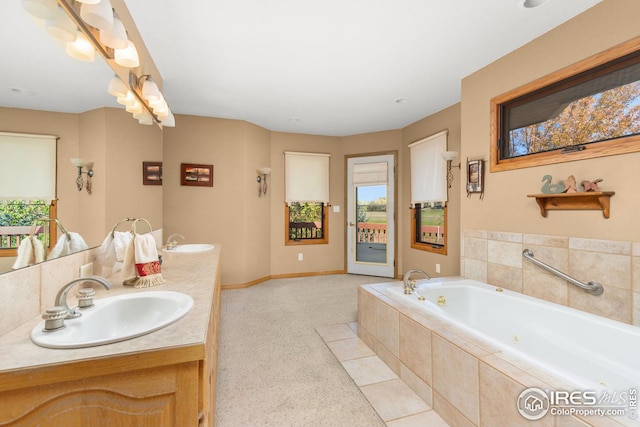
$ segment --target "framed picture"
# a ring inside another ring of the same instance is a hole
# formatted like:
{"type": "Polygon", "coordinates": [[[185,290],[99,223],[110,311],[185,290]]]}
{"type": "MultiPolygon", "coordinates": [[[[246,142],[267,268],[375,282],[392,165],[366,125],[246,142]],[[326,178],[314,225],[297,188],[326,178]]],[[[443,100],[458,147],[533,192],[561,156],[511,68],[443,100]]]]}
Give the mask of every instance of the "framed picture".
{"type": "Polygon", "coordinates": [[[181,163],[181,185],[192,186],[200,186],[213,187],[213,165],[193,164],[181,163]]]}
{"type": "Polygon", "coordinates": [[[143,185],[162,185],[162,162],[143,162],[143,185]]]}
{"type": "Polygon", "coordinates": [[[467,193],[483,193],[483,160],[467,160],[467,185],[466,187],[467,193]]]}

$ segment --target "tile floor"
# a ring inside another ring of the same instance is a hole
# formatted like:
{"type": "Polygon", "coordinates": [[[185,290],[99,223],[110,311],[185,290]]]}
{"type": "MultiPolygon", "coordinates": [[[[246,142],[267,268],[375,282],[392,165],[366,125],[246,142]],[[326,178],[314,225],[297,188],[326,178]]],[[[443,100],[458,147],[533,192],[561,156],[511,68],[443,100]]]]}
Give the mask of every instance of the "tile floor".
{"type": "Polygon", "coordinates": [[[357,322],[347,324],[343,323],[316,328],[318,333],[379,415],[389,427],[410,427],[415,426],[426,427],[448,427],[447,423],[394,373],[357,335],[357,322]]]}

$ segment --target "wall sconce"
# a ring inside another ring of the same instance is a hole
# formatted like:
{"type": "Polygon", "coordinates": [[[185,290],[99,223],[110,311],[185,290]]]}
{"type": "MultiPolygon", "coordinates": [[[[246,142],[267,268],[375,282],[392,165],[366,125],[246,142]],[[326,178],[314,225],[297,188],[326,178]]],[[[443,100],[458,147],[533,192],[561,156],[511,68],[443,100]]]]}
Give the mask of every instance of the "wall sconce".
{"type": "Polygon", "coordinates": [[[447,162],[447,188],[451,188],[453,180],[452,167],[461,168],[461,163],[452,166],[452,161],[457,158],[459,153],[456,151],[447,151],[441,154],[443,159],[447,162]]]}
{"type": "Polygon", "coordinates": [[[89,194],[93,193],[92,192],[91,183],[91,179],[94,173],[92,169],[94,162],[78,158],[72,158],[71,161],[78,170],[78,174],[76,179],[76,183],[78,191],[81,191],[86,185],[86,189],[89,194]],[[85,184],[82,174],[87,175],[86,182],[85,184]],[[87,168],[87,172],[83,172],[83,168],[87,168]]]}
{"type": "Polygon", "coordinates": [[[256,179],[258,183],[262,183],[259,187],[259,196],[268,194],[267,193],[267,175],[269,175],[271,170],[269,167],[263,167],[259,169],[258,170],[259,174],[256,179]]]}

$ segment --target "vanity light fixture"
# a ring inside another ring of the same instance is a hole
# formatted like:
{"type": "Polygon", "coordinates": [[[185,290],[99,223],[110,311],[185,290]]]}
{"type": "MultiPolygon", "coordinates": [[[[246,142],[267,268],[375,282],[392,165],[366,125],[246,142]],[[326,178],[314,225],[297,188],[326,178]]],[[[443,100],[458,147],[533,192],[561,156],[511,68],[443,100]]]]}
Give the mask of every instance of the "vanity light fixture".
{"type": "Polygon", "coordinates": [[[93,4],[82,3],[80,9],[80,17],[89,25],[100,30],[110,30],[113,26],[113,13],[110,0],[101,0],[100,2],[93,4]]]}
{"type": "Polygon", "coordinates": [[[142,83],[142,97],[148,101],[154,101],[163,98],[163,97],[157,85],[150,75],[142,75],[138,80],[138,84],[142,83]]]}
{"type": "Polygon", "coordinates": [[[124,26],[121,20],[114,14],[113,19],[113,26],[109,29],[101,29],[99,38],[101,42],[105,45],[114,49],[125,49],[128,45],[128,37],[124,26]]]}
{"type": "Polygon", "coordinates": [[[117,64],[127,68],[135,68],[140,65],[139,58],[136,47],[131,40],[127,40],[127,46],[123,49],[115,49],[115,61],[117,64]]]}
{"type": "Polygon", "coordinates": [[[259,174],[256,179],[259,184],[262,183],[259,187],[259,196],[265,195],[266,197],[268,187],[267,184],[267,175],[269,175],[271,171],[271,168],[267,167],[260,167],[262,168],[258,169],[259,174]]]}
{"type": "Polygon", "coordinates": [[[132,69],[144,68],[144,64],[141,66],[136,46],[129,38],[123,24],[112,7],[111,0],[21,0],[23,8],[32,15],[45,20],[45,27],[52,36],[67,42],[65,51],[71,56],[80,60],[89,62],[94,60],[96,51],[103,57],[116,74],[110,81],[108,91],[117,98],[117,102],[127,106],[126,110],[133,113],[135,118],[142,124],[156,124],[169,127],[175,126],[175,119],[156,82],[147,74],[138,77],[132,69]]]}
{"type": "Polygon", "coordinates": [[[73,158],[69,160],[76,166],[78,170],[78,174],[76,179],[76,183],[78,191],[81,191],[85,186],[88,193],[90,194],[92,193],[91,180],[94,174],[92,167],[94,162],[79,158],[73,158]],[[83,174],[87,175],[86,184],[83,178],[83,174]],[[83,172],[83,168],[87,168],[87,172],[83,172]]]}
{"type": "Polygon", "coordinates": [[[30,14],[35,17],[46,20],[52,20],[56,18],[57,12],[57,4],[56,0],[22,0],[21,3],[22,7],[30,14]]]}
{"type": "Polygon", "coordinates": [[[81,61],[88,62],[93,62],[95,59],[95,50],[92,45],[83,33],[77,30],[76,38],[74,41],[66,43],[65,52],[70,56],[81,61]]]}
{"type": "Polygon", "coordinates": [[[45,21],[45,30],[54,38],[63,42],[74,42],[77,36],[77,29],[75,24],[60,6],[57,6],[57,15],[55,19],[45,21]]]}
{"type": "Polygon", "coordinates": [[[114,75],[111,80],[108,87],[108,93],[118,98],[123,98],[127,96],[129,90],[125,84],[118,76],[119,75],[114,75]]]}
{"type": "Polygon", "coordinates": [[[459,153],[456,151],[446,151],[441,154],[443,159],[447,162],[447,188],[451,188],[453,179],[452,167],[461,168],[461,164],[455,165],[452,166],[452,162],[455,158],[457,158],[459,153]]]}

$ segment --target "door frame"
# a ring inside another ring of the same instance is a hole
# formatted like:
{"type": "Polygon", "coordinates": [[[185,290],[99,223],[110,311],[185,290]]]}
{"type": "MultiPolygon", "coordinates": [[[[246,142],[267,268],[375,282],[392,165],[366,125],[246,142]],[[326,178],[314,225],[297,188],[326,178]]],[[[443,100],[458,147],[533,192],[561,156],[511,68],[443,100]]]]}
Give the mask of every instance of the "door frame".
{"type": "Polygon", "coordinates": [[[393,248],[387,250],[393,250],[394,258],[393,275],[394,279],[398,277],[398,242],[399,238],[398,225],[398,150],[391,150],[387,151],[371,152],[345,155],[344,162],[344,200],[343,205],[345,206],[344,217],[344,270],[348,274],[349,256],[348,232],[350,232],[349,227],[349,219],[348,192],[350,191],[348,187],[348,176],[349,170],[348,163],[349,159],[354,158],[369,157],[385,155],[389,155],[393,156],[393,177],[394,193],[393,200],[394,204],[393,215],[394,236],[393,248]]]}

